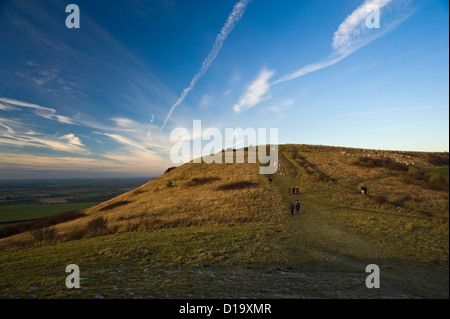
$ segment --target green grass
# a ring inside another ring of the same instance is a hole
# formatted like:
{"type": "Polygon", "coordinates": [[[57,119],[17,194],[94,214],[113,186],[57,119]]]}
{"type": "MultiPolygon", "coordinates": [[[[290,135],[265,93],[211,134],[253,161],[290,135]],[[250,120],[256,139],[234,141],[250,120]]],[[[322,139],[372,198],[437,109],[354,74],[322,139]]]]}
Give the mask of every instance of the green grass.
{"type": "Polygon", "coordinates": [[[96,204],[97,203],[76,203],[72,204],[64,204],[42,205],[38,204],[22,205],[10,205],[0,206],[0,222],[7,222],[24,220],[35,219],[43,217],[49,216],[68,211],[76,211],[83,210],[96,204]]]}
{"type": "MultiPolygon", "coordinates": [[[[268,208],[255,210],[256,217],[264,214],[265,218],[246,221],[236,219],[214,224],[169,223],[163,228],[118,233],[54,244],[40,243],[31,248],[2,251],[0,255],[0,297],[7,298],[260,298],[448,298],[449,225],[447,208],[445,215],[440,212],[448,203],[448,195],[430,190],[414,193],[418,196],[432,196],[427,203],[421,199],[425,208],[437,214],[425,215],[394,204],[396,196],[408,193],[403,184],[399,194],[390,194],[398,189],[398,172],[384,168],[366,169],[351,165],[352,157],[324,148],[312,149],[302,146],[295,152],[286,147],[280,147],[280,159],[282,175],[274,173],[272,185],[264,184],[261,176],[260,185],[234,202],[243,191],[216,203],[218,196],[226,196],[228,192],[217,191],[215,187],[208,193],[211,185],[203,184],[192,186],[191,181],[196,178],[201,182],[216,175],[228,166],[184,166],[164,175],[155,181],[155,190],[146,187],[93,209],[92,214],[103,214],[111,224],[118,210],[126,214],[144,211],[137,220],[140,224],[155,214],[157,207],[147,206],[143,211],[140,206],[156,201],[160,204],[167,197],[175,207],[172,197],[188,196],[190,206],[183,207],[189,216],[222,217],[227,213],[242,214],[250,207],[268,208]],[[78,264],[81,272],[81,290],[72,290],[65,288],[65,267],[72,263],[78,264]],[[380,267],[382,289],[367,289],[364,283],[366,277],[365,266],[375,263],[380,267]],[[290,216],[287,206],[298,198],[301,203],[300,215],[290,216]],[[370,181],[369,196],[361,196],[357,185],[370,181]],[[288,195],[286,188],[299,185],[300,195],[288,195]],[[387,196],[388,203],[377,204],[374,198],[379,194],[387,196]],[[134,202],[114,208],[110,205],[125,200],[134,202]],[[167,180],[175,181],[172,188],[165,187],[167,180]],[[331,179],[320,178],[322,172],[331,179]],[[110,208],[101,212],[101,206],[110,208]],[[209,173],[206,169],[217,169],[209,173]]],[[[238,166],[220,176],[218,184],[247,179],[238,166]]],[[[177,210],[165,209],[160,215],[168,218],[176,216],[177,210]]],[[[413,206],[410,199],[404,202],[413,206]]]]}
{"type": "Polygon", "coordinates": [[[227,294],[217,288],[217,284],[197,286],[203,272],[213,271],[219,276],[227,277],[230,270],[236,271],[241,267],[267,263],[275,260],[274,253],[280,250],[276,239],[277,227],[268,227],[264,225],[251,223],[251,224],[228,226],[197,226],[109,235],[9,252],[2,252],[0,267],[0,297],[23,297],[27,298],[44,297],[60,298],[75,297],[87,298],[106,297],[131,297],[135,296],[156,297],[185,297],[191,295],[199,297],[212,297],[227,294]],[[65,267],[73,262],[80,267],[81,282],[82,290],[70,290],[65,287],[65,267]]]}
{"type": "Polygon", "coordinates": [[[441,174],[445,176],[449,176],[449,167],[445,167],[443,168],[439,168],[431,170],[431,172],[437,173],[441,174]]]}

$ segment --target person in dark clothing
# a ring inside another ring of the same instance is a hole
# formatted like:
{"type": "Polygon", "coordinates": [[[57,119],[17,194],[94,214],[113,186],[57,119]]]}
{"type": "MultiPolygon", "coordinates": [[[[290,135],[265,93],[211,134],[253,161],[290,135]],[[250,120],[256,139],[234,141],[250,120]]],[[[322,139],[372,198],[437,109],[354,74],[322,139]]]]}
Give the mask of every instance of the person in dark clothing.
{"type": "Polygon", "coordinates": [[[292,187],[292,194],[295,194],[295,187],[292,187]]]}
{"type": "Polygon", "coordinates": [[[299,192],[299,188],[300,187],[296,186],[296,193],[298,196],[299,192]]]}
{"type": "Polygon", "coordinates": [[[291,188],[289,186],[288,191],[289,196],[290,194],[291,188]]]}
{"type": "Polygon", "coordinates": [[[295,206],[297,214],[299,214],[300,204],[298,200],[296,200],[296,202],[295,206]]]}
{"type": "Polygon", "coordinates": [[[270,178],[268,178],[269,184],[272,184],[272,179],[270,178]]]}
{"type": "Polygon", "coordinates": [[[361,194],[366,195],[367,193],[367,187],[364,185],[362,185],[361,188],[361,194]]]}
{"type": "Polygon", "coordinates": [[[293,212],[294,210],[294,206],[292,202],[291,202],[289,207],[291,212],[291,215],[295,214],[293,212]]]}

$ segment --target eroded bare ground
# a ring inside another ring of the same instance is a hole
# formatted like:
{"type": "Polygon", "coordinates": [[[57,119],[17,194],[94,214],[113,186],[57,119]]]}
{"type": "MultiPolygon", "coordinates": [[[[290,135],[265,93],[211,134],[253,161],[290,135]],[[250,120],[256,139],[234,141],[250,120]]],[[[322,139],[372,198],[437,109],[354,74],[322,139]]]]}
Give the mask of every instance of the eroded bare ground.
{"type": "Polygon", "coordinates": [[[275,268],[271,269],[263,266],[241,267],[224,267],[204,268],[182,267],[177,269],[161,271],[155,271],[143,269],[131,269],[127,266],[125,271],[120,273],[112,272],[107,276],[103,275],[101,279],[102,285],[95,287],[99,280],[94,276],[87,278],[83,278],[83,284],[77,295],[84,298],[109,298],[113,297],[126,298],[253,298],[261,299],[270,298],[293,299],[315,298],[448,298],[448,290],[441,289],[444,284],[448,287],[448,275],[439,267],[433,267],[417,264],[392,262],[381,265],[382,272],[380,289],[369,289],[365,287],[365,262],[357,262],[354,268],[342,269],[342,265],[338,265],[339,270],[333,269],[332,265],[317,266],[315,270],[306,270],[301,267],[275,268]]]}

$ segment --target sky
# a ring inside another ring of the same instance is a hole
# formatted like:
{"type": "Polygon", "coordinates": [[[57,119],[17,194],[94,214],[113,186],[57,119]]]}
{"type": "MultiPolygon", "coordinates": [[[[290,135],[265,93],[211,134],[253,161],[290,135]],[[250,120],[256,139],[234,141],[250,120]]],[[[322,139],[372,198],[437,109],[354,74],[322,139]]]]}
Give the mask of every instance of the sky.
{"type": "MultiPolygon", "coordinates": [[[[341,1],[255,0],[95,0],[52,0],[18,1],[0,0],[0,179],[115,177],[150,177],[159,175],[174,164],[169,156],[172,146],[170,135],[175,128],[184,128],[193,133],[193,120],[201,120],[202,130],[212,126],[222,132],[227,128],[278,128],[278,144],[294,143],[391,150],[449,152],[449,4],[447,0],[345,0],[341,1]],[[72,12],[65,12],[68,4],[77,4],[80,14],[80,28],[67,28],[66,19],[72,12]]],[[[235,140],[237,149],[249,142],[235,140]]],[[[191,134],[189,142],[200,137],[191,134]]]]}

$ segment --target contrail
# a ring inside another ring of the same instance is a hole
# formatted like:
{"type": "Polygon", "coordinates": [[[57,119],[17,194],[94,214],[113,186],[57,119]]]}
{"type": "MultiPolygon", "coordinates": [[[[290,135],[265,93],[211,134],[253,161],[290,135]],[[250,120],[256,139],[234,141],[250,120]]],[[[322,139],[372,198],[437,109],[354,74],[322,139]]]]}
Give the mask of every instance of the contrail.
{"type": "Polygon", "coordinates": [[[329,56],[319,62],[309,64],[300,69],[272,82],[269,81],[275,71],[271,71],[263,70],[254,82],[249,85],[246,91],[241,97],[238,103],[234,104],[234,111],[237,112],[253,107],[264,100],[264,96],[272,86],[301,77],[333,65],[339,62],[374,40],[386,34],[395,28],[401,23],[412,15],[414,11],[408,8],[405,9],[401,6],[404,1],[384,0],[365,0],[361,5],[348,16],[339,26],[333,37],[333,40],[331,45],[333,50],[329,56]],[[398,6],[395,9],[391,7],[392,12],[389,16],[386,11],[383,17],[383,29],[369,30],[364,22],[367,20],[368,13],[372,11],[374,7],[379,9],[394,3],[398,6]],[[395,14],[394,19],[392,15],[395,14]]]}
{"type": "Polygon", "coordinates": [[[332,43],[333,53],[327,58],[321,62],[309,64],[301,69],[289,74],[270,84],[273,85],[301,77],[309,73],[311,73],[333,65],[339,62],[367,44],[387,33],[396,23],[389,24],[385,21],[385,26],[378,32],[368,35],[364,22],[372,8],[375,7],[380,9],[393,1],[394,0],[367,0],[355,10],[339,25],[338,29],[334,34],[332,43]]]}
{"type": "Polygon", "coordinates": [[[195,86],[198,81],[207,71],[209,67],[214,60],[216,58],[228,36],[242,17],[245,11],[248,4],[251,0],[240,0],[234,5],[233,9],[228,18],[225,24],[222,28],[220,33],[217,36],[214,44],[211,50],[208,55],[203,62],[201,68],[193,78],[187,88],[185,88],[178,99],[175,104],[173,104],[161,128],[161,132],[165,126],[167,122],[171,117],[172,113],[176,107],[182,103],[188,94],[195,86]]]}

